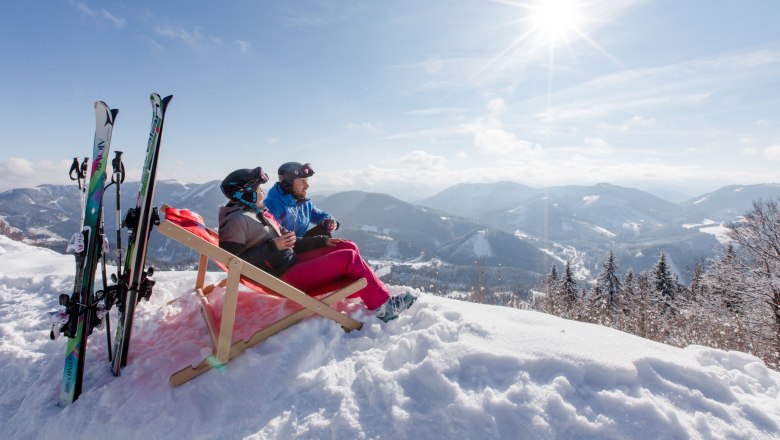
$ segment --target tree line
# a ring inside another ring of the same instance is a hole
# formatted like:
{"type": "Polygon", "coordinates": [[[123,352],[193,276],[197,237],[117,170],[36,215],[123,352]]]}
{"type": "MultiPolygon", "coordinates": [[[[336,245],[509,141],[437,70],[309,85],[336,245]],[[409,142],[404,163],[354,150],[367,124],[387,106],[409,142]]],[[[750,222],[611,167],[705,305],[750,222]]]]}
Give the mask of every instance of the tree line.
{"type": "Polygon", "coordinates": [[[771,368],[780,370],[780,209],[776,201],[755,201],[751,210],[731,226],[729,234],[731,242],[718,257],[697,265],[691,269],[690,281],[687,285],[679,282],[678,277],[671,272],[665,255],[662,251],[653,268],[637,273],[630,270],[621,274],[618,262],[610,250],[596,279],[587,283],[576,280],[567,261],[560,270],[555,264],[535,289],[539,292],[530,304],[530,308],[562,317],[611,327],[646,338],[680,347],[695,344],[750,353],[761,359],[771,368]]]}

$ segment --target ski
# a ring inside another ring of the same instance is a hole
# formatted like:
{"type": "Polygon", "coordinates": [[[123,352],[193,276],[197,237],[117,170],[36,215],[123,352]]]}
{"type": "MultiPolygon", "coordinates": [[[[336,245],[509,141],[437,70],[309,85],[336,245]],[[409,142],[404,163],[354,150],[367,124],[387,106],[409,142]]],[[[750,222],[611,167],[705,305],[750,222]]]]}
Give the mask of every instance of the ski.
{"type": "Polygon", "coordinates": [[[129,209],[122,224],[128,228],[128,242],[123,274],[118,282],[118,307],[119,317],[114,340],[114,352],[111,362],[111,369],[114,375],[119,375],[122,367],[126,366],[135,307],[138,301],[143,298],[148,300],[155,282],[149,278],[153,275],[153,268],[145,269],[145,260],[152,224],[159,223],[156,208],[152,207],[161,138],[166,110],[173,96],[162,98],[155,93],[150,96],[153,111],[151,129],[149,135],[145,161],[135,208],[129,209]]]}
{"type": "Polygon", "coordinates": [[[87,338],[99,321],[93,289],[96,270],[103,246],[103,238],[99,235],[102,219],[102,202],[112,131],[119,110],[109,108],[104,102],[98,101],[94,104],[96,121],[92,163],[81,232],[74,235],[68,246],[68,250],[74,252],[76,261],[76,273],[73,292],[70,296],[61,294],[59,300],[66,310],[62,317],[61,326],[57,330],[68,337],[64,369],[59,398],[60,406],[68,405],[77,399],[81,393],[86,356],[87,338]]]}

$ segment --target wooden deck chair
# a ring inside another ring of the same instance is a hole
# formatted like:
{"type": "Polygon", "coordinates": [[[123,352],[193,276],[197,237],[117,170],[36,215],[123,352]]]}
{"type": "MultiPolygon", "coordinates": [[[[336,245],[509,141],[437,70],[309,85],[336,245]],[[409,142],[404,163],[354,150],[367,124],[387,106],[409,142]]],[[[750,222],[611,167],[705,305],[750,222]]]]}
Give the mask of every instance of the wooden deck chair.
{"type": "Polygon", "coordinates": [[[226,364],[252,346],[314,314],[318,314],[339,323],[346,331],[362,328],[362,324],[330,306],[352,295],[368,285],[364,277],[356,281],[343,280],[308,294],[263,271],[255,266],[218,247],[218,234],[205,226],[202,216],[187,210],[180,210],[164,205],[162,211],[164,217],[158,228],[160,233],[200,253],[195,289],[200,300],[201,310],[210,334],[212,353],[195,366],[189,365],[169,376],[171,385],[177,386],[201,374],[215,366],[226,364]],[[234,329],[239,283],[241,283],[261,293],[280,296],[287,300],[288,307],[281,307],[289,312],[256,330],[248,337],[234,341],[234,329]],[[226,278],[216,285],[205,285],[206,270],[209,259],[228,272],[226,278]],[[214,301],[208,296],[217,287],[225,287],[225,294],[220,313],[215,312],[214,301]]]}

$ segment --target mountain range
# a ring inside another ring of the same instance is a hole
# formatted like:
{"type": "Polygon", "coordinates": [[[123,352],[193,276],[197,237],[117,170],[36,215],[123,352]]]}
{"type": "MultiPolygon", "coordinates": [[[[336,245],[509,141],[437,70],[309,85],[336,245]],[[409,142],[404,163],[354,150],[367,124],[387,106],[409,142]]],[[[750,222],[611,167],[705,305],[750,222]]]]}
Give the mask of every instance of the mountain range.
{"type": "MultiPolygon", "coordinates": [[[[643,270],[653,266],[662,250],[683,280],[694,263],[717,256],[724,241],[723,233],[728,225],[750,209],[754,200],[780,198],[780,185],[772,184],[725,187],[680,203],[674,203],[640,190],[608,184],[535,188],[512,182],[500,182],[492,184],[459,184],[412,204],[386,194],[351,191],[313,198],[316,205],[331,213],[342,225],[337,234],[357,242],[364,256],[373,259],[422,262],[434,259],[453,266],[481,265],[514,268],[533,276],[545,274],[554,262],[560,267],[569,260],[581,279],[590,279],[597,274],[609,250],[614,251],[622,270],[643,270]]],[[[62,252],[71,235],[79,230],[80,218],[79,192],[74,185],[42,185],[36,188],[16,189],[0,193],[0,227],[6,235],[14,235],[27,242],[62,252]]],[[[216,227],[217,208],[225,202],[216,181],[199,184],[187,184],[175,181],[159,181],[154,204],[188,208],[201,214],[209,226],[216,227]]],[[[192,252],[153,232],[148,258],[161,268],[188,268],[197,260],[192,252]]],[[[116,242],[116,192],[110,188],[106,191],[104,211],[109,241],[116,242]]],[[[135,204],[138,182],[130,182],[121,186],[121,203],[123,212],[135,204]]]]}

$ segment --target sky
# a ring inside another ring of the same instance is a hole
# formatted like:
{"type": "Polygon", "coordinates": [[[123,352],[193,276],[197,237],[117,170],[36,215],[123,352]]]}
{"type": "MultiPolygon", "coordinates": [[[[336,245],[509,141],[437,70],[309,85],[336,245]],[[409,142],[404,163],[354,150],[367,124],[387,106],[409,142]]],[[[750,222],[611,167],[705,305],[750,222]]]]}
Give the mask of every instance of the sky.
{"type": "MultiPolygon", "coordinates": [[[[601,326],[567,320],[536,312],[471,303],[419,293],[420,299],[396,320],[382,324],[355,299],[339,309],[364,323],[363,328],[346,334],[340,326],[323,318],[312,317],[250,348],[232,361],[173,389],[167,381],[170,374],[209,355],[209,336],[192,289],[196,272],[155,271],[154,294],[136,308],[128,362],[119,378],[109,372],[104,328],[96,330],[88,340],[83,394],[65,409],[57,405],[65,351],[65,338],[50,340],[47,311],[58,308],[57,295],[73,286],[73,257],[0,237],[0,342],[0,439],[63,439],[63,433],[78,432],[80,438],[135,439],[139,438],[356,439],[386,438],[405,439],[477,438],[482,439],[777,439],[780,435],[780,374],[749,354],[697,346],[675,348],[601,326]]],[[[273,315],[279,299],[242,291],[238,298],[236,337],[252,335],[258,321],[273,315]]],[[[219,309],[224,288],[216,288],[210,296],[219,309]]],[[[388,286],[393,295],[403,292],[404,286],[388,286]]],[[[215,282],[221,274],[209,273],[207,282],[215,282]]]]}
{"type": "Polygon", "coordinates": [[[0,190],[66,181],[72,157],[91,156],[94,127],[93,101],[102,100],[119,110],[111,149],[123,151],[130,179],[139,179],[151,118],[149,93],[174,94],[166,120],[158,177],[196,183],[220,179],[233,169],[260,166],[272,173],[286,161],[310,162],[316,173],[310,194],[347,190],[381,191],[405,198],[423,198],[454,184],[512,181],[536,187],[604,182],[646,189],[666,189],[697,195],[726,185],[780,182],[780,5],[774,0],[709,1],[703,0],[581,0],[281,1],[190,2],[37,0],[5,4],[0,19],[0,96],[0,190]]]}

